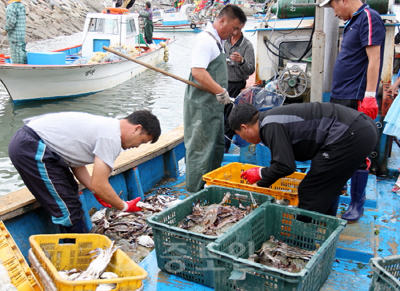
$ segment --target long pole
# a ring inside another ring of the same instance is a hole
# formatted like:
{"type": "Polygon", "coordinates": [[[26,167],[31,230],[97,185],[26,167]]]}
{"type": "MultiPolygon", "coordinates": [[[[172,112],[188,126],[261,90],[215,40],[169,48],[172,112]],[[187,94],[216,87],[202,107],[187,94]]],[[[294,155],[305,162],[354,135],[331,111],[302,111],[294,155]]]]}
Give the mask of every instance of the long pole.
{"type": "Polygon", "coordinates": [[[324,67],[325,41],[325,34],[323,30],[324,22],[324,8],[316,7],[314,20],[315,30],[312,41],[312,61],[311,68],[312,80],[310,94],[310,102],[322,102],[323,89],[324,67]]]}
{"type": "Polygon", "coordinates": [[[201,85],[198,84],[168,72],[156,67],[141,61],[135,58],[134,58],[105,46],[103,46],[103,49],[124,58],[144,66],[148,68],[168,76],[180,81],[197,88],[206,92],[214,95],[214,93],[201,85]]]}

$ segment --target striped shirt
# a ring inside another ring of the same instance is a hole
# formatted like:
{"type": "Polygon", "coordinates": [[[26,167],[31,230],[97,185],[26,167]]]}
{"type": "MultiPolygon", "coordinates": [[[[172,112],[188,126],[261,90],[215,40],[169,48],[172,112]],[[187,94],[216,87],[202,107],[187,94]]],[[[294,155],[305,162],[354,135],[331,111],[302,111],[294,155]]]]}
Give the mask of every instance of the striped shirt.
{"type": "MultiPolygon", "coordinates": [[[[362,100],[365,94],[367,79],[368,57],[366,51],[366,46],[375,45],[381,46],[381,54],[380,73],[383,61],[384,46],[386,30],[383,22],[378,12],[370,8],[368,4],[363,4],[353,16],[346,24],[343,33],[343,38],[341,48],[336,61],[333,72],[332,92],[331,97],[338,99],[355,99],[362,100]]],[[[377,90],[379,85],[379,80],[378,82],[377,90]]]]}
{"type": "Polygon", "coordinates": [[[8,39],[9,42],[25,42],[26,18],[26,11],[24,5],[20,2],[13,2],[7,6],[6,11],[6,24],[4,29],[7,31],[8,39]]]}

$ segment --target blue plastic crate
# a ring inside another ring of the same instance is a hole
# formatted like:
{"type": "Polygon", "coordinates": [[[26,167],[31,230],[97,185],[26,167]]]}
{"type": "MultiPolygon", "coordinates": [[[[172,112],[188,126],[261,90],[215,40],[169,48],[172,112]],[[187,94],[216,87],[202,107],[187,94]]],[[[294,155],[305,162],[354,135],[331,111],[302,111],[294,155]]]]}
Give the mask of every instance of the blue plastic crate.
{"type": "Polygon", "coordinates": [[[27,55],[27,63],[30,65],[65,65],[66,61],[65,58],[65,54],[62,52],[28,52],[27,55]]]}

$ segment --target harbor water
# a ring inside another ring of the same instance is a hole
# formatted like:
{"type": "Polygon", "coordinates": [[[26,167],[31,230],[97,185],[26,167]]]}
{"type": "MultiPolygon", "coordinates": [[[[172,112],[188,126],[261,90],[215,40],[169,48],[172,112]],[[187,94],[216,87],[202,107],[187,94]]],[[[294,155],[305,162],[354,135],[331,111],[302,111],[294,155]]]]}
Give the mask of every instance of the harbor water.
{"type": "MultiPolygon", "coordinates": [[[[169,131],[183,123],[183,101],[186,84],[157,72],[148,69],[144,73],[116,87],[94,94],[82,97],[43,101],[38,101],[21,105],[14,105],[0,82],[0,196],[25,187],[23,183],[8,157],[8,144],[14,133],[22,126],[24,118],[55,112],[76,111],[118,118],[122,118],[136,110],[145,109],[152,111],[160,120],[163,134],[169,131]]],[[[193,33],[160,33],[156,32],[153,37],[168,37],[177,39],[169,47],[169,62],[158,65],[161,69],[187,79],[190,72],[190,56],[192,44],[197,34],[193,33]]],[[[78,44],[81,42],[82,33],[78,33],[67,37],[60,37],[56,39],[27,44],[27,51],[42,51],[52,49],[58,49],[78,44]]],[[[256,36],[245,31],[254,27],[258,20],[249,19],[243,33],[255,45],[256,36]]],[[[23,79],[20,84],[23,86],[23,79]]]]}

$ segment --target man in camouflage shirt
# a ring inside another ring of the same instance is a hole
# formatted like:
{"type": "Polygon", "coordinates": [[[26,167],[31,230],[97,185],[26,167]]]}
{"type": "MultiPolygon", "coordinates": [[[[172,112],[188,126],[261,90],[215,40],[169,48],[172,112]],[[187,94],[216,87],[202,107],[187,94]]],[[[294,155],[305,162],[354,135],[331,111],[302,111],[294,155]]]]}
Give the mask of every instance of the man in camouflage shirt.
{"type": "Polygon", "coordinates": [[[10,0],[7,2],[6,15],[6,24],[3,32],[3,36],[8,35],[8,40],[10,45],[10,49],[11,59],[13,63],[21,64],[25,64],[27,62],[26,49],[25,37],[26,21],[26,11],[24,5],[18,0],[10,0]]]}

